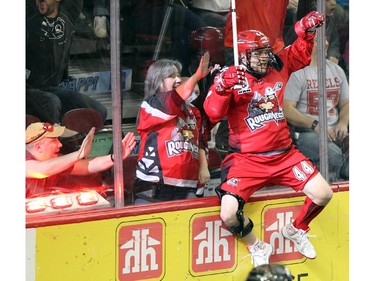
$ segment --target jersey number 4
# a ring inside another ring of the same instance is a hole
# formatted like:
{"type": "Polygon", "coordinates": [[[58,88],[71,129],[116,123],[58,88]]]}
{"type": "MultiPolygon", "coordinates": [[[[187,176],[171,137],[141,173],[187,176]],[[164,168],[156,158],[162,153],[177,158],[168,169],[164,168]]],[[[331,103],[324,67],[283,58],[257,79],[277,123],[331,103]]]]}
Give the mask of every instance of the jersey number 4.
{"type": "Polygon", "coordinates": [[[307,180],[305,179],[307,178],[306,174],[312,174],[314,170],[312,166],[307,163],[306,161],[303,161],[299,164],[301,164],[302,170],[297,166],[294,166],[293,168],[293,172],[295,176],[295,178],[301,181],[307,180]]]}

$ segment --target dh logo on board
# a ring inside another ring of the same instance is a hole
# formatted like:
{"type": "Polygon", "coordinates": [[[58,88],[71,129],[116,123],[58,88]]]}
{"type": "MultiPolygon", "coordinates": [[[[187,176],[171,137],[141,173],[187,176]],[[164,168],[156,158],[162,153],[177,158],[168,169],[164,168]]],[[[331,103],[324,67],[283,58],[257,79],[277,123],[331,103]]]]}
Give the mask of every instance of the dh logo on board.
{"type": "Polygon", "coordinates": [[[207,271],[225,272],[232,270],[235,266],[237,253],[236,252],[237,243],[235,238],[222,222],[219,215],[207,215],[203,216],[201,215],[197,216],[194,216],[191,221],[191,261],[190,259],[192,275],[203,273],[207,274],[207,271]]]}
{"type": "Polygon", "coordinates": [[[163,251],[165,242],[164,241],[164,232],[165,226],[162,221],[156,223],[153,219],[153,222],[122,226],[120,225],[118,229],[117,257],[118,265],[118,280],[121,281],[144,280],[154,278],[160,278],[163,274],[164,261],[163,259],[164,255],[163,251]]]}
{"type": "Polygon", "coordinates": [[[292,242],[284,238],[281,232],[282,227],[287,224],[291,223],[296,214],[300,213],[301,206],[297,206],[293,206],[277,207],[274,206],[271,208],[266,209],[263,213],[264,229],[264,241],[265,241],[271,244],[274,250],[271,256],[270,261],[271,263],[300,260],[300,259],[304,258],[295,248],[292,242]]]}

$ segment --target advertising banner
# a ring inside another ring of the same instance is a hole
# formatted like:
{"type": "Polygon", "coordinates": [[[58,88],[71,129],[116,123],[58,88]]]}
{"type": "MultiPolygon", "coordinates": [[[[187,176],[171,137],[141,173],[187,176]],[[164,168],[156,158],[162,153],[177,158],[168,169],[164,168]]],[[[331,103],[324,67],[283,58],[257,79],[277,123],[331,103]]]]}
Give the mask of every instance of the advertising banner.
{"type": "MultiPolygon", "coordinates": [[[[134,208],[134,215],[75,223],[27,228],[27,280],[49,281],[84,280],[114,280],[121,281],[144,280],[150,281],[161,280],[175,281],[180,280],[245,280],[248,273],[252,268],[251,258],[243,242],[232,235],[221,221],[219,214],[220,205],[196,208],[188,207],[182,210],[163,212],[157,212],[157,204],[155,204],[155,213],[143,214],[137,211],[137,206],[130,206],[126,208],[134,208]]],[[[245,205],[244,213],[254,221],[254,231],[259,237],[273,246],[273,253],[269,262],[283,264],[290,269],[296,280],[307,281],[345,281],[349,279],[349,191],[334,192],[332,200],[319,216],[310,223],[310,239],[317,252],[317,257],[313,260],[308,259],[297,252],[292,243],[284,239],[280,232],[282,227],[291,221],[303,204],[304,196],[288,198],[288,196],[251,202],[245,205]]],[[[217,198],[203,198],[208,202],[217,198]]]]}

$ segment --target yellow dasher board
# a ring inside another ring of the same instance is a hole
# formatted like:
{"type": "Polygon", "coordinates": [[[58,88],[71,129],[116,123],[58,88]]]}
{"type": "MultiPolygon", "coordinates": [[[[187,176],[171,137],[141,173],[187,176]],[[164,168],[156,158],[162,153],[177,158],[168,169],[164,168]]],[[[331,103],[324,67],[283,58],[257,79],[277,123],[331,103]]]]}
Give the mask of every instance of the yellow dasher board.
{"type": "MultiPolygon", "coordinates": [[[[26,258],[26,268],[27,280],[50,281],[73,281],[77,280],[98,281],[165,280],[169,281],[196,280],[245,280],[252,266],[250,257],[242,241],[235,238],[222,223],[219,216],[219,200],[215,197],[125,207],[118,209],[99,210],[27,219],[26,228],[27,245],[26,258]]],[[[271,262],[284,264],[291,270],[296,280],[307,281],[349,281],[349,187],[333,186],[334,195],[330,203],[310,225],[310,232],[316,238],[310,238],[317,251],[317,258],[313,260],[306,259],[295,250],[292,244],[284,239],[280,233],[281,227],[290,222],[303,203],[305,197],[287,188],[259,192],[245,206],[245,214],[252,218],[255,225],[254,230],[258,236],[272,245],[274,249],[271,262]]]]}

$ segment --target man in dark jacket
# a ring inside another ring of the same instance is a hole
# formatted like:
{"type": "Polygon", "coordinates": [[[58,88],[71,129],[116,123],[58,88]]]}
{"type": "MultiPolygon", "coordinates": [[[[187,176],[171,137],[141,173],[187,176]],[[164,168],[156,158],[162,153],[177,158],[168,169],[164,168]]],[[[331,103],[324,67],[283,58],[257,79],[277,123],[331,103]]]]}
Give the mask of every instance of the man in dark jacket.
{"type": "Polygon", "coordinates": [[[26,0],[26,113],[37,116],[39,119],[53,123],[61,123],[61,119],[64,113],[75,108],[91,108],[99,111],[105,121],[107,114],[107,110],[102,104],[86,95],[59,87],[59,85],[66,75],[70,57],[70,49],[75,31],[75,27],[81,10],[83,0],[35,0],[26,0]]]}

